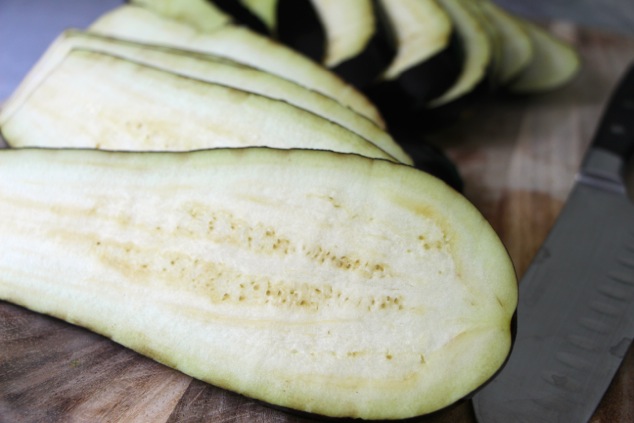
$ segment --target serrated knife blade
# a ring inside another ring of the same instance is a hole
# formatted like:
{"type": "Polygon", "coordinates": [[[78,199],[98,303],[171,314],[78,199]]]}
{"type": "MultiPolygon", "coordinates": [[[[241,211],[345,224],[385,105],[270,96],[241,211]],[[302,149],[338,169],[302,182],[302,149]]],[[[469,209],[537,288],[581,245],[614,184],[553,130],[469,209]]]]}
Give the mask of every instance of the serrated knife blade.
{"type": "Polygon", "coordinates": [[[520,283],[520,299],[517,312],[517,332],[513,349],[505,366],[494,379],[473,397],[473,406],[479,423],[495,423],[586,422],[590,419],[617,371],[634,338],[634,204],[627,194],[624,172],[627,162],[634,154],[634,64],[623,77],[613,93],[582,165],[571,193],[559,217],[520,283]]]}

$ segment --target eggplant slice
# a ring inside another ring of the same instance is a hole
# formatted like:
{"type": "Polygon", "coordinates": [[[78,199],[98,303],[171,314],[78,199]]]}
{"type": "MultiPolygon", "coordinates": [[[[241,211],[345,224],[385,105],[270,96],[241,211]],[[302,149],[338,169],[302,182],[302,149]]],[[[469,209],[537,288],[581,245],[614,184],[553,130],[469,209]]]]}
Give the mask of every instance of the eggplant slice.
{"type": "Polygon", "coordinates": [[[517,303],[517,286],[513,266],[499,238],[473,205],[437,179],[405,165],[330,152],[255,148],[210,150],[186,153],[112,152],[89,150],[4,149],[0,153],[0,298],[88,329],[166,365],[211,384],[276,405],[328,416],[373,419],[400,419],[433,412],[459,400],[485,382],[503,364],[511,345],[511,320],[517,303]]]}
{"type": "Polygon", "coordinates": [[[462,62],[459,36],[455,34],[452,22],[447,13],[437,4],[436,0],[382,0],[380,4],[390,25],[394,29],[397,48],[397,55],[378,81],[366,90],[369,97],[380,109],[390,128],[397,128],[402,125],[405,115],[410,120],[424,112],[430,100],[442,94],[454,83],[462,68],[462,62]]]}
{"type": "Polygon", "coordinates": [[[246,28],[233,25],[226,25],[209,32],[202,32],[190,25],[163,16],[145,8],[129,5],[123,5],[101,16],[90,26],[89,30],[96,33],[142,42],[192,50],[226,57],[280,76],[333,98],[372,120],[381,127],[386,126],[377,108],[361,93],[351,85],[306,57],[279,43],[246,28]]]}
{"type": "Polygon", "coordinates": [[[389,24],[381,15],[381,11],[377,0],[312,0],[325,29],[326,39],[326,51],[321,63],[358,88],[363,89],[376,80],[379,76],[390,64],[396,53],[396,47],[393,42],[389,24]]]}
{"type": "Polygon", "coordinates": [[[276,12],[278,0],[237,0],[247,9],[251,12],[252,15],[257,16],[262,23],[266,26],[269,33],[274,33],[277,23],[277,12],[276,12]]]}
{"type": "Polygon", "coordinates": [[[441,95],[430,102],[430,107],[437,107],[446,105],[477,91],[487,81],[488,73],[493,55],[491,40],[485,29],[481,20],[473,12],[469,4],[470,0],[438,0],[440,4],[450,16],[456,28],[463,49],[464,61],[462,69],[455,83],[441,95]]]}
{"type": "Polygon", "coordinates": [[[533,52],[533,44],[527,32],[519,22],[511,15],[490,0],[479,0],[479,4],[482,11],[499,32],[502,49],[502,56],[499,65],[499,70],[496,72],[499,85],[503,87],[508,84],[532,62],[533,52]]]}
{"type": "Polygon", "coordinates": [[[580,58],[576,51],[567,43],[556,37],[546,30],[528,21],[516,18],[529,35],[533,45],[534,56],[529,64],[508,86],[509,92],[528,94],[549,91],[560,87],[571,81],[580,69],[580,58]]]}
{"type": "Polygon", "coordinates": [[[331,121],[285,102],[234,88],[184,76],[113,55],[87,50],[76,49],[69,52],[65,57],[3,124],[0,129],[5,140],[13,147],[63,147],[145,151],[150,150],[180,151],[224,147],[267,146],[281,148],[323,149],[365,155],[371,157],[395,160],[389,154],[359,135],[331,121]]]}
{"type": "Polygon", "coordinates": [[[277,0],[276,19],[276,24],[274,34],[281,42],[309,57],[317,62],[321,63],[324,57],[326,50],[326,31],[323,26],[319,14],[311,0],[277,0]]]}
{"type": "Polygon", "coordinates": [[[176,1],[170,0],[128,0],[129,4],[145,8],[156,13],[174,20],[191,26],[201,32],[210,32],[222,26],[233,23],[233,17],[211,2],[204,0],[180,0],[176,1]]]}
{"type": "Polygon", "coordinates": [[[403,163],[411,164],[412,160],[392,138],[388,133],[369,120],[331,98],[274,75],[224,58],[190,51],[160,46],[144,44],[77,30],[67,30],[54,42],[0,111],[0,125],[7,121],[58,64],[65,58],[69,51],[76,48],[107,53],[148,65],[157,67],[184,76],[224,85],[286,102],[320,116],[344,127],[360,135],[403,163]]]}

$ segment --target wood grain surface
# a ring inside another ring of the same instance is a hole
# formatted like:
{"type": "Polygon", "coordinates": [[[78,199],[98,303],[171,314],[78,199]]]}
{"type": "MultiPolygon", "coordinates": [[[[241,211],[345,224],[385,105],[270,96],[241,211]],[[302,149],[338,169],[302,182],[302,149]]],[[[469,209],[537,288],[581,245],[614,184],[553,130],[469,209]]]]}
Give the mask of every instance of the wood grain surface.
{"type": "MultiPolygon", "coordinates": [[[[466,183],[465,194],[483,213],[503,239],[521,276],[556,218],[570,190],[578,167],[609,93],[623,70],[634,57],[634,39],[581,29],[562,21],[549,25],[550,29],[573,42],[581,53],[585,67],[572,84],[553,93],[529,97],[506,97],[501,95],[481,101],[477,108],[467,111],[459,123],[429,136],[431,141],[445,149],[458,165],[466,183]]],[[[4,302],[0,302],[0,422],[309,422],[315,418],[272,408],[260,403],[214,387],[167,368],[88,331],[4,302]]],[[[631,348],[622,367],[592,421],[596,423],[634,422],[634,354],[631,348]]],[[[475,422],[470,402],[466,400],[445,410],[413,420],[424,422],[475,422]]]]}

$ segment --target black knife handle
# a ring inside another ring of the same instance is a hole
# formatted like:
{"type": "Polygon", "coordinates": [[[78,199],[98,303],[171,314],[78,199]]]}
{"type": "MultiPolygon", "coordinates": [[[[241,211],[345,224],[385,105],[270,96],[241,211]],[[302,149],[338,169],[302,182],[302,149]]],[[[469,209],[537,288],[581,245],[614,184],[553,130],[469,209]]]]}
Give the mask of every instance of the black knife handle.
{"type": "Polygon", "coordinates": [[[632,64],[622,78],[612,95],[596,133],[594,138],[592,147],[606,150],[620,157],[623,161],[627,161],[634,153],[634,64],[632,64]]]}

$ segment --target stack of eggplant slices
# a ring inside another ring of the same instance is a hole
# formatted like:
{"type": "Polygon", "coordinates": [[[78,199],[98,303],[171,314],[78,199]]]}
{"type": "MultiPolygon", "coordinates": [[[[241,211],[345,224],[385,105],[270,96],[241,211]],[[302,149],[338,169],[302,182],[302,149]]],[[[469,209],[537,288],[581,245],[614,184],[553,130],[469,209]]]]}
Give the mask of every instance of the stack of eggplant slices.
{"type": "Polygon", "coordinates": [[[133,0],[99,17],[85,30],[69,29],[61,33],[0,110],[0,131],[9,148],[0,149],[0,299],[83,327],[199,380],[276,406],[324,416],[370,419],[400,419],[431,413],[459,401],[487,382],[503,365],[511,349],[518,283],[512,263],[497,234],[474,206],[446,182],[415,166],[412,158],[386,127],[396,109],[417,119],[498,88],[519,93],[554,89],[572,78],[580,65],[575,51],[538,26],[508,14],[488,0],[133,0]]]}

